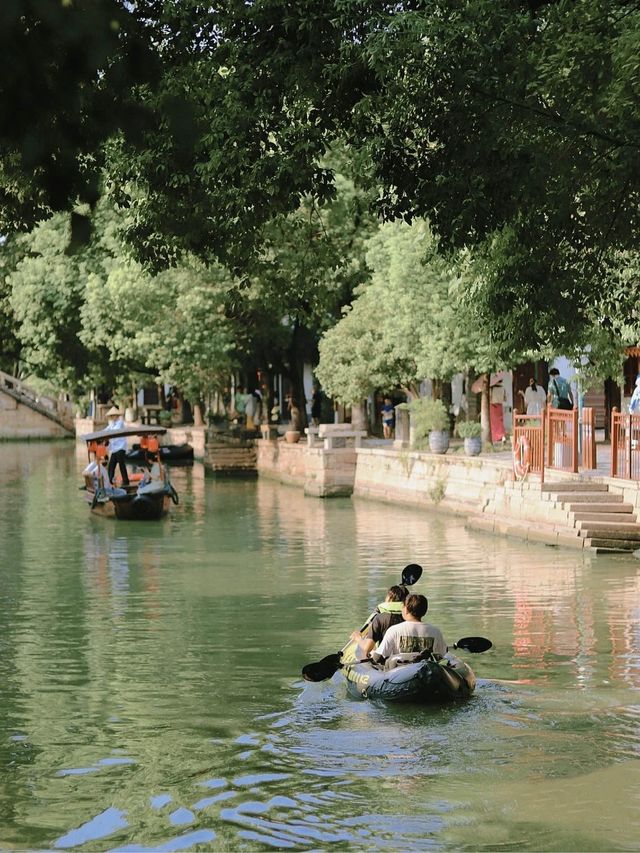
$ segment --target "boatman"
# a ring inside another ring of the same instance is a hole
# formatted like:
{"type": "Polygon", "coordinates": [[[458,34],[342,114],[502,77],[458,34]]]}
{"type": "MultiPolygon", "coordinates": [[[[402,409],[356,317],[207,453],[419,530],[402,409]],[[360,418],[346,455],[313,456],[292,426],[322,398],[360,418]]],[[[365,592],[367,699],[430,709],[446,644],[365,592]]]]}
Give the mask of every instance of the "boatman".
{"type": "Polygon", "coordinates": [[[407,588],[401,585],[396,585],[389,588],[384,601],[377,608],[378,612],[364,632],[354,631],[351,636],[352,640],[358,642],[362,657],[367,657],[377,644],[381,642],[386,632],[390,627],[403,621],[402,609],[404,601],[407,595],[407,588]]]}
{"type": "MultiPolygon", "coordinates": [[[[110,456],[108,466],[108,472],[109,480],[113,485],[113,480],[115,473],[116,463],[120,471],[123,486],[129,485],[129,480],[126,465],[126,461],[127,441],[126,437],[119,436],[109,440],[109,452],[110,456]]],[[[111,430],[115,431],[125,429],[125,424],[123,418],[123,414],[116,406],[112,406],[107,412],[108,424],[105,430],[111,430]]]]}
{"type": "Polygon", "coordinates": [[[377,649],[371,653],[372,660],[377,663],[381,663],[395,655],[425,652],[430,652],[436,660],[441,659],[446,653],[447,647],[441,632],[436,626],[422,622],[422,618],[428,611],[428,602],[426,596],[413,594],[406,597],[403,606],[403,613],[404,621],[389,628],[377,649]]]}

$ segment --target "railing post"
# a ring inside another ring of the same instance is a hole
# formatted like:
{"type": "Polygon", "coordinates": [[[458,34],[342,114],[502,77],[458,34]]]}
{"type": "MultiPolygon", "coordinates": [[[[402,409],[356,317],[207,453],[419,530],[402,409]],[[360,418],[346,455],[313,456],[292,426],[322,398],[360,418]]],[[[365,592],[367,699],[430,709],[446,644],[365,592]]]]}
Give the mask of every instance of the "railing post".
{"type": "Polygon", "coordinates": [[[551,467],[553,461],[552,432],[550,417],[550,407],[548,404],[545,410],[544,417],[546,421],[546,437],[547,441],[546,454],[547,467],[551,467]]]}
{"type": "Polygon", "coordinates": [[[540,436],[541,444],[539,449],[541,469],[540,474],[541,484],[545,483],[544,482],[545,462],[545,429],[546,411],[546,407],[544,412],[541,418],[541,434],[540,436]]]}
{"type": "Polygon", "coordinates": [[[617,465],[618,443],[618,437],[616,420],[616,416],[618,411],[617,407],[613,407],[611,413],[611,470],[610,468],[611,477],[614,478],[617,476],[617,465]]]}
{"type": "Polygon", "coordinates": [[[574,408],[572,412],[572,439],[573,437],[572,446],[572,473],[578,473],[578,415],[579,413],[577,408],[574,408]]]}
{"type": "Polygon", "coordinates": [[[631,454],[632,448],[631,425],[631,414],[627,414],[627,419],[628,427],[627,425],[626,448],[626,461],[627,477],[630,481],[631,477],[631,454]]]}

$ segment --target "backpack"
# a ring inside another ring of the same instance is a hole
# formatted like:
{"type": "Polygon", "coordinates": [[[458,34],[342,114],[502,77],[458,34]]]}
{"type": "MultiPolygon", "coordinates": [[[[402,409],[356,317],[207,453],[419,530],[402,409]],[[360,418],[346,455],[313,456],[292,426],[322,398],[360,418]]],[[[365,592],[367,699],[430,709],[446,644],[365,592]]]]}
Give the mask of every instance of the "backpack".
{"type": "Polygon", "coordinates": [[[561,410],[572,410],[573,406],[570,400],[566,397],[560,396],[559,390],[555,379],[551,381],[553,381],[558,399],[557,408],[561,410]]]}

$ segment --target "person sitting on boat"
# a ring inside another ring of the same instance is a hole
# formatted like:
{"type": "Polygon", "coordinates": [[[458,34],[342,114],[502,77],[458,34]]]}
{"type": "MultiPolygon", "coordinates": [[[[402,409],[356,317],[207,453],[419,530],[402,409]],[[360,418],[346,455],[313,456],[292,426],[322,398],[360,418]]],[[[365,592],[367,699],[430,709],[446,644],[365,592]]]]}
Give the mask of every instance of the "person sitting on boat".
{"type": "Polygon", "coordinates": [[[95,492],[100,488],[106,489],[109,485],[109,478],[107,468],[100,462],[94,459],[86,466],[82,473],[85,478],[90,478],[95,492]]]}
{"type": "Polygon", "coordinates": [[[442,658],[448,650],[441,631],[435,626],[421,621],[428,611],[428,601],[425,596],[412,594],[405,599],[403,607],[403,613],[404,621],[389,628],[377,649],[371,653],[371,659],[376,663],[381,663],[396,655],[426,652],[430,652],[436,660],[442,658]]]}
{"type": "Polygon", "coordinates": [[[141,483],[145,485],[155,481],[160,481],[162,478],[162,473],[157,453],[147,451],[145,455],[146,470],[144,472],[141,483]]]}
{"type": "Polygon", "coordinates": [[[351,639],[358,642],[359,651],[363,657],[367,657],[372,650],[381,642],[387,630],[392,626],[402,622],[404,618],[402,613],[403,603],[407,595],[407,588],[401,585],[394,585],[388,589],[384,602],[378,604],[378,612],[364,632],[354,631],[351,635],[351,639]]]}
{"type": "MultiPolygon", "coordinates": [[[[109,451],[110,455],[108,467],[108,472],[109,482],[112,483],[115,473],[116,465],[118,465],[120,472],[123,486],[129,485],[129,479],[126,465],[127,437],[118,437],[109,440],[109,451]]],[[[107,412],[107,416],[109,421],[106,430],[120,430],[125,428],[125,424],[123,418],[123,414],[116,406],[112,406],[107,412]]]]}

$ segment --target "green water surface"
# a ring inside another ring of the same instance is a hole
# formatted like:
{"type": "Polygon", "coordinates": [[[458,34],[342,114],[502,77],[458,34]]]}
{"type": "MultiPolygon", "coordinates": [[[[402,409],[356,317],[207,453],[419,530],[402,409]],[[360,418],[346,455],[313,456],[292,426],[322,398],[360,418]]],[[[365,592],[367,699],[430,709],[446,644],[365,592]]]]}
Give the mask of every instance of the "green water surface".
{"type": "Polygon", "coordinates": [[[358,500],[318,500],[276,483],[206,480],[200,467],[172,471],[182,503],[162,522],[130,523],[92,517],[77,490],[85,457],[69,444],[0,444],[0,849],[144,850],[640,850],[640,562],[632,556],[597,557],[468,532],[458,517],[358,500]],[[430,598],[430,618],[451,642],[470,633],[490,637],[496,647],[485,655],[467,656],[480,680],[475,697],[462,706],[428,710],[348,700],[339,678],[317,686],[299,680],[301,666],[339,648],[410,561],[423,564],[425,572],[416,589],[430,598]]]}

